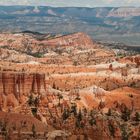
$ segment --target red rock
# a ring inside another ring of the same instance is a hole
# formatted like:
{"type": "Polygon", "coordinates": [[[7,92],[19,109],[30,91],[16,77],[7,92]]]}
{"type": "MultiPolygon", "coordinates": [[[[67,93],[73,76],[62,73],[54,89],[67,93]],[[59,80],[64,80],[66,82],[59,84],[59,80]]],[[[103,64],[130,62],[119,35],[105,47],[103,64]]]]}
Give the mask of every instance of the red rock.
{"type": "Polygon", "coordinates": [[[45,75],[43,74],[32,74],[20,73],[2,72],[4,73],[0,73],[0,93],[6,97],[8,98],[6,99],[10,98],[10,102],[13,102],[14,105],[18,105],[17,104],[22,96],[25,95],[25,96],[29,96],[32,92],[37,94],[41,94],[41,90],[46,90],[45,79],[45,75]],[[12,97],[13,101],[11,99],[12,97]]]}

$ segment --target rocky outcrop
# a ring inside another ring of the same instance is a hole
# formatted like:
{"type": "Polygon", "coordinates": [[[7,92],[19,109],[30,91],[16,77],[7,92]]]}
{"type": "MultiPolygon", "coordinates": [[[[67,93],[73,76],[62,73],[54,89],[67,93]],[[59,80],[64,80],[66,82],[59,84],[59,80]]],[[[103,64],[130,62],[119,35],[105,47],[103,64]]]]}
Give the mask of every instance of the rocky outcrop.
{"type": "Polygon", "coordinates": [[[5,73],[0,73],[0,92],[2,101],[5,105],[6,107],[9,102],[12,104],[10,105],[16,106],[19,102],[23,95],[24,97],[28,96],[32,93],[38,94],[42,93],[46,90],[45,85],[45,75],[43,74],[33,74],[17,73],[3,72],[5,73]]]}
{"type": "Polygon", "coordinates": [[[0,34],[0,46],[7,49],[14,50],[21,52],[28,53],[26,54],[44,53],[48,51],[48,49],[50,49],[56,47],[79,47],[83,48],[94,47],[92,48],[96,47],[96,43],[95,45],[92,40],[87,34],[78,32],[80,33],[76,33],[68,35],[56,37],[49,38],[41,40],[39,40],[25,33],[21,34],[9,34],[11,33],[4,34],[0,34]]]}
{"type": "Polygon", "coordinates": [[[36,61],[41,63],[50,64],[64,64],[77,65],[86,64],[84,65],[96,64],[100,62],[105,62],[114,57],[114,52],[104,48],[102,48],[101,44],[99,44],[95,42],[86,34],[81,32],[65,35],[54,36],[50,36],[44,35],[45,37],[41,39],[40,40],[39,37],[41,38],[42,36],[43,35],[38,35],[38,37],[33,36],[25,32],[26,33],[12,34],[9,33],[5,34],[0,34],[0,60],[4,60],[12,62],[20,63],[32,61],[36,61]]]}
{"type": "Polygon", "coordinates": [[[0,83],[1,87],[0,91],[6,95],[8,94],[12,94],[13,92],[17,98],[21,95],[25,94],[25,95],[31,92],[38,93],[40,93],[42,89],[45,90],[45,75],[41,74],[33,74],[17,73],[10,73],[6,72],[8,73],[1,73],[0,76],[0,83]]]}
{"type": "Polygon", "coordinates": [[[30,61],[35,60],[35,58],[26,54],[22,53],[12,50],[1,48],[0,49],[0,60],[6,60],[12,62],[21,62],[21,63],[30,61]]]}
{"type": "Polygon", "coordinates": [[[75,47],[73,46],[78,47],[78,46],[81,47],[91,47],[93,46],[93,42],[91,38],[86,34],[85,33],[79,32],[80,33],[76,33],[68,35],[63,36],[53,39],[50,40],[46,42],[48,45],[53,46],[68,46],[66,47],[70,46],[75,47]]]}

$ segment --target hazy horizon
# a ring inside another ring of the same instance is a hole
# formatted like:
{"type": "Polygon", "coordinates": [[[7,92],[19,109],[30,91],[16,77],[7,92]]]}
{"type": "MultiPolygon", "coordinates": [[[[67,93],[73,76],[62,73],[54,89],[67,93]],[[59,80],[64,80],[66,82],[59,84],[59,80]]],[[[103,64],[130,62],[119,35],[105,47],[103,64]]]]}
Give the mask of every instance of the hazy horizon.
{"type": "Polygon", "coordinates": [[[19,6],[17,5],[22,6],[43,6],[60,7],[88,7],[92,8],[93,7],[140,7],[140,0],[116,0],[118,1],[114,0],[85,0],[87,1],[81,0],[70,0],[72,1],[64,0],[58,0],[60,1],[56,0],[19,0],[21,1],[17,0],[0,0],[0,6],[19,6]]]}
{"type": "Polygon", "coordinates": [[[7,7],[10,6],[8,7],[12,6],[10,7],[14,6],[12,7],[16,6],[14,7],[18,6],[16,7],[20,6],[24,6],[23,7],[25,6],[26,7],[46,7],[59,8],[119,8],[117,7],[124,8],[140,8],[140,6],[97,6],[93,7],[83,6],[58,6],[44,5],[1,5],[0,3],[0,7],[1,6],[5,7],[3,6],[7,7]]]}

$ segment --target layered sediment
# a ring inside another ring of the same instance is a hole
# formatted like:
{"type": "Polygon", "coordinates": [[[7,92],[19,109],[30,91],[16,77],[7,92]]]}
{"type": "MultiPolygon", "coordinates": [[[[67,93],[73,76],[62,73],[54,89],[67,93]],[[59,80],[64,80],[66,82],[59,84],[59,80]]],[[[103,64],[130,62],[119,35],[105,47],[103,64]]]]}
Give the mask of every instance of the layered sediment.
{"type": "Polygon", "coordinates": [[[44,93],[42,92],[46,90],[45,79],[45,75],[43,74],[33,74],[21,73],[4,72],[0,73],[0,92],[2,99],[1,103],[6,107],[9,103],[13,106],[17,106],[23,96],[27,97],[28,96],[33,93],[35,94],[39,94],[44,93]]]}

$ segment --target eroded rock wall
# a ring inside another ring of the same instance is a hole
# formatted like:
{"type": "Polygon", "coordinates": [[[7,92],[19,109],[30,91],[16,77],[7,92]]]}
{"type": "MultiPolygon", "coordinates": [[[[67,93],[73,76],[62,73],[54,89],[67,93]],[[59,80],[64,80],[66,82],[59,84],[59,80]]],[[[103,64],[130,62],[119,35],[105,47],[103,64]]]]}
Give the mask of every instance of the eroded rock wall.
{"type": "Polygon", "coordinates": [[[6,95],[9,94],[13,94],[17,97],[24,94],[26,95],[31,92],[38,93],[40,93],[42,87],[45,91],[45,75],[43,74],[33,74],[17,73],[0,73],[0,93],[2,93],[6,95]]]}
{"type": "Polygon", "coordinates": [[[18,105],[19,102],[23,96],[27,97],[28,96],[32,93],[41,94],[41,92],[46,90],[45,81],[45,75],[43,74],[33,74],[19,73],[4,72],[0,73],[0,87],[1,103],[6,105],[7,106],[9,102],[14,106],[18,105]]]}

